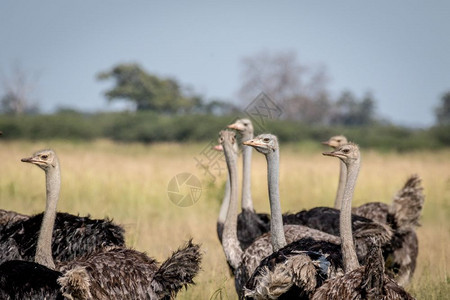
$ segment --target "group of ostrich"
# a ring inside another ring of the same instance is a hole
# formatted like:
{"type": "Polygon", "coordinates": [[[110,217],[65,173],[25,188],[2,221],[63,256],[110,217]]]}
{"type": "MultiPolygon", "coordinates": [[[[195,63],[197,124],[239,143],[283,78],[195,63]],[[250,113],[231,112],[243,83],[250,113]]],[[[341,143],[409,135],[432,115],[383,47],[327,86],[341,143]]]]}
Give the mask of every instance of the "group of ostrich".
{"type": "MultiPolygon", "coordinates": [[[[420,179],[416,174],[410,177],[389,204],[374,201],[352,209],[352,199],[360,167],[361,155],[358,146],[342,136],[336,136],[323,143],[335,149],[322,154],[340,159],[340,176],[334,207],[318,207],[293,213],[282,213],[279,189],[279,156],[280,148],[276,135],[262,134],[255,137],[250,119],[239,119],[219,133],[219,144],[214,148],[224,153],[228,171],[228,176],[217,222],[217,234],[235,283],[237,295],[241,299],[414,299],[402,288],[410,281],[415,269],[418,252],[418,240],[414,229],[418,226],[424,200],[420,179]],[[270,214],[255,212],[251,192],[251,162],[253,149],[265,156],[267,165],[268,198],[270,205],[270,214]],[[239,209],[238,155],[242,148],[242,164],[241,213],[239,209]],[[239,144],[236,132],[240,135],[239,144]]],[[[194,278],[200,272],[203,253],[199,245],[189,240],[161,264],[144,253],[127,247],[124,238],[125,230],[108,219],[94,219],[60,212],[56,210],[61,185],[59,160],[54,150],[42,150],[21,161],[36,165],[45,172],[46,186],[46,205],[43,213],[31,216],[0,209],[0,299],[173,299],[181,289],[194,284],[194,278]]]]}
{"type": "Polygon", "coordinates": [[[418,252],[418,240],[415,231],[421,215],[424,199],[420,177],[412,175],[389,204],[374,201],[352,209],[352,199],[360,167],[361,157],[359,147],[342,136],[334,136],[324,143],[335,150],[322,154],[340,159],[340,176],[334,207],[318,207],[293,213],[282,213],[279,190],[279,157],[280,147],[276,136],[272,134],[261,134],[254,138],[252,122],[248,119],[240,119],[219,133],[219,145],[215,148],[224,152],[229,175],[217,223],[217,232],[231,272],[234,276],[236,291],[240,299],[414,299],[403,287],[410,281],[415,269],[418,252]],[[251,162],[252,148],[264,155],[267,163],[268,198],[270,205],[270,215],[255,212],[252,202],[251,189],[251,162]],[[243,167],[242,182],[242,211],[238,215],[238,175],[237,164],[239,148],[236,132],[241,135],[243,167]]]}

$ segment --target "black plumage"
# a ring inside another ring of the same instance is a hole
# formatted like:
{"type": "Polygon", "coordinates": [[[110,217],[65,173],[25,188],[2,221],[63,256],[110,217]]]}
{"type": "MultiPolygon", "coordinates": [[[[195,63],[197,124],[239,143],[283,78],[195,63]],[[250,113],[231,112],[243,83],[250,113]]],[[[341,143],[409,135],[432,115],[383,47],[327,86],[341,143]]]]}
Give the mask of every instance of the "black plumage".
{"type": "MultiPolygon", "coordinates": [[[[335,235],[340,235],[339,228],[339,224],[340,210],[328,207],[316,207],[309,210],[303,210],[294,214],[283,214],[283,220],[286,224],[303,225],[335,235]]],[[[369,228],[377,227],[378,224],[371,220],[354,214],[352,214],[352,228],[353,232],[358,232],[364,229],[369,228]]]]}
{"type": "MultiPolygon", "coordinates": [[[[121,226],[115,225],[110,219],[90,219],[89,216],[85,217],[76,216],[66,213],[57,213],[52,238],[52,252],[53,256],[56,261],[69,261],[81,256],[94,252],[102,248],[110,246],[125,246],[124,234],[124,230],[121,226]]],[[[15,259],[33,261],[36,251],[36,247],[43,215],[42,213],[26,218],[22,218],[13,223],[4,227],[0,234],[0,263],[8,260],[15,259]]]]}
{"type": "Polygon", "coordinates": [[[0,299],[5,300],[19,300],[38,299],[57,300],[64,299],[61,292],[59,291],[60,287],[56,280],[62,273],[50,269],[37,263],[25,261],[7,261],[0,265],[0,299]]]}
{"type": "MultiPolygon", "coordinates": [[[[318,207],[308,210],[304,210],[294,214],[283,214],[283,221],[287,224],[301,225],[316,229],[335,236],[339,236],[340,232],[339,228],[340,210],[327,207],[318,207]]],[[[367,254],[368,249],[367,238],[368,236],[375,237],[384,245],[390,243],[393,235],[392,228],[385,224],[379,223],[363,217],[353,214],[351,216],[352,226],[352,230],[355,240],[358,257],[361,261],[367,254]]],[[[386,253],[388,256],[390,253],[386,253]]]]}
{"type": "Polygon", "coordinates": [[[260,213],[256,213],[247,209],[243,209],[241,213],[238,215],[237,226],[237,236],[240,243],[242,249],[245,249],[253,243],[256,239],[258,237],[270,230],[270,218],[268,214],[260,213]]]}

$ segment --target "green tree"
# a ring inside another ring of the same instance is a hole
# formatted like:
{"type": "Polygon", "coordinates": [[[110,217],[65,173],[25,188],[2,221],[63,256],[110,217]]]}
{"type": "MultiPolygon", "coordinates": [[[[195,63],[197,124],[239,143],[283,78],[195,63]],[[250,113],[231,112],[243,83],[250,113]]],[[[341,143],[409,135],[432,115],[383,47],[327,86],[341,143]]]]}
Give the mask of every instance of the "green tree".
{"type": "Polygon", "coordinates": [[[136,110],[149,110],[167,114],[184,113],[191,111],[202,105],[202,99],[197,96],[190,96],[184,95],[181,87],[177,81],[169,78],[161,78],[155,75],[149,74],[137,64],[119,64],[108,71],[99,73],[97,77],[100,80],[114,79],[115,85],[111,89],[106,91],[105,95],[109,101],[118,100],[124,100],[129,101],[135,104],[136,110]]]}
{"type": "Polygon", "coordinates": [[[444,94],[441,98],[441,102],[440,106],[436,108],[435,113],[438,124],[442,125],[449,124],[450,124],[450,91],[444,94]]]}

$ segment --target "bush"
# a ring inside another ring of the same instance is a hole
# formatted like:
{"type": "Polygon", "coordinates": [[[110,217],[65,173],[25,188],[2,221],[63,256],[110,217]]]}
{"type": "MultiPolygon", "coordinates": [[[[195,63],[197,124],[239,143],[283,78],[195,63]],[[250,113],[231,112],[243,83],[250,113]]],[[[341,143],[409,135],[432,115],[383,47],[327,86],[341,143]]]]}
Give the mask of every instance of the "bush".
{"type": "MultiPolygon", "coordinates": [[[[84,114],[72,111],[63,111],[52,115],[39,115],[14,117],[12,116],[0,116],[0,128],[4,133],[1,139],[57,139],[90,140],[98,138],[107,138],[118,141],[127,142],[139,142],[148,143],[166,141],[184,142],[197,141],[209,141],[218,137],[218,132],[236,119],[237,115],[221,116],[216,116],[205,114],[198,114],[174,116],[158,114],[151,112],[140,112],[132,113],[126,112],[112,113],[84,114]]],[[[418,149],[446,147],[450,146],[450,125],[434,127],[429,129],[414,129],[390,125],[380,125],[353,127],[342,127],[312,126],[302,123],[290,121],[268,121],[263,124],[255,124],[255,134],[270,132],[277,135],[281,142],[316,143],[327,139],[333,135],[342,134],[347,136],[350,141],[354,141],[366,148],[374,148],[382,150],[391,150],[406,151],[418,149]]]]}

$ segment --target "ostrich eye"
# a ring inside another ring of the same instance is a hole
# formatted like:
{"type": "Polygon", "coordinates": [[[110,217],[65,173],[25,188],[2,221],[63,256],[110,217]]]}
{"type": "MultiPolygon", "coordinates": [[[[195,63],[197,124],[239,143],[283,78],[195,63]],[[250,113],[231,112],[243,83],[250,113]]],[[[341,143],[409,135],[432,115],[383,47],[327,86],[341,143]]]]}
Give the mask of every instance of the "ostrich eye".
{"type": "Polygon", "coordinates": [[[337,142],[340,143],[341,141],[342,140],[338,139],[337,142]]]}
{"type": "Polygon", "coordinates": [[[348,149],[344,149],[343,152],[347,154],[348,153],[351,151],[348,149]]]}
{"type": "Polygon", "coordinates": [[[268,142],[271,140],[268,138],[264,138],[263,141],[267,143],[268,142]]]}
{"type": "Polygon", "coordinates": [[[45,160],[48,158],[48,155],[41,155],[41,158],[45,160]]]}

